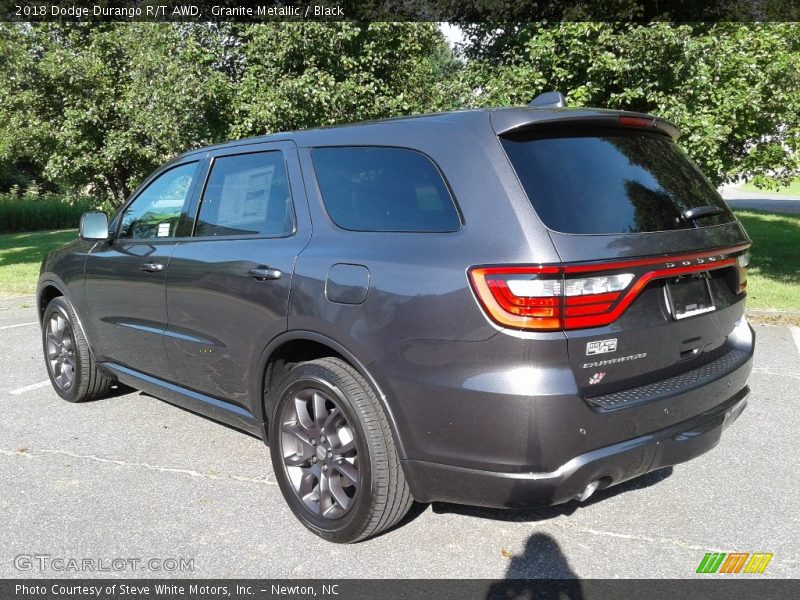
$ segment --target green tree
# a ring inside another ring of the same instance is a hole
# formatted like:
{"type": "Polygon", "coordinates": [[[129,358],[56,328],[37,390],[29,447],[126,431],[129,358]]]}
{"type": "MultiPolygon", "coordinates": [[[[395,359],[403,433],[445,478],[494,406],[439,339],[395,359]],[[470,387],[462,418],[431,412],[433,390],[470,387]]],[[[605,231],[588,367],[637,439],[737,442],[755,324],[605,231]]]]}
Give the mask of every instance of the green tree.
{"type": "Polygon", "coordinates": [[[229,138],[448,108],[449,82],[459,67],[436,24],[275,23],[247,25],[113,23],[109,24],[0,24],[0,165],[33,164],[46,179],[74,190],[94,189],[118,203],[157,165],[182,151],[229,138]]]}
{"type": "Polygon", "coordinates": [[[151,169],[179,151],[219,140],[228,128],[227,109],[230,85],[218,58],[219,54],[215,41],[223,37],[204,26],[170,25],[136,23],[132,24],[57,25],[0,25],[0,49],[4,58],[0,66],[0,160],[27,158],[40,165],[45,178],[76,189],[92,188],[120,203],[151,169]]]}
{"type": "Polygon", "coordinates": [[[624,109],[653,113],[675,122],[684,131],[680,142],[716,185],[744,177],[767,183],[769,175],[787,181],[800,171],[800,27],[797,23],[635,24],[585,23],[559,23],[554,25],[530,24],[498,26],[482,25],[467,28],[468,40],[463,51],[470,59],[463,75],[465,84],[473,91],[467,102],[475,106],[524,104],[543,91],[559,89],[565,92],[570,105],[624,109]]]}
{"type": "Polygon", "coordinates": [[[248,26],[241,31],[243,69],[235,100],[235,120],[231,132],[236,137],[429,111],[447,107],[445,81],[458,68],[437,26],[431,23],[280,23],[248,26]]]}

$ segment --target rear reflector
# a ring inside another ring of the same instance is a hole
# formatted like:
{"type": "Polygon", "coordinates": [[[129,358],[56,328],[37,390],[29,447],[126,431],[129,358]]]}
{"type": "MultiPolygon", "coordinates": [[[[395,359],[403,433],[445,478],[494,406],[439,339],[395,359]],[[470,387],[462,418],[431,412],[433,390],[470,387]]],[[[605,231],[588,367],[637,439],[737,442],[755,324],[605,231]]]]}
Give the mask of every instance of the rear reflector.
{"type": "Polygon", "coordinates": [[[739,292],[743,291],[746,281],[746,265],[749,258],[735,257],[731,254],[747,248],[742,245],[723,252],[703,253],[598,263],[560,265],[475,267],[469,270],[469,277],[478,300],[489,317],[500,325],[517,329],[543,331],[584,328],[608,325],[620,317],[649,281],[727,267],[736,267],[739,272],[739,292]]]}

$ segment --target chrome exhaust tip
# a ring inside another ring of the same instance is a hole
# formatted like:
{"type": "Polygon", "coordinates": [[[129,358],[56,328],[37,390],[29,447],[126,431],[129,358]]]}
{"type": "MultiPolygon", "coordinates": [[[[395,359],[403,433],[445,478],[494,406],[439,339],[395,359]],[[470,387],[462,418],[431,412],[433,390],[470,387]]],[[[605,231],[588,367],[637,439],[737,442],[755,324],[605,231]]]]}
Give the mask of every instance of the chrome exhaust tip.
{"type": "Polygon", "coordinates": [[[576,495],[575,499],[581,502],[585,501],[594,494],[594,493],[598,488],[601,480],[595,480],[587,485],[582,492],[576,495]]]}

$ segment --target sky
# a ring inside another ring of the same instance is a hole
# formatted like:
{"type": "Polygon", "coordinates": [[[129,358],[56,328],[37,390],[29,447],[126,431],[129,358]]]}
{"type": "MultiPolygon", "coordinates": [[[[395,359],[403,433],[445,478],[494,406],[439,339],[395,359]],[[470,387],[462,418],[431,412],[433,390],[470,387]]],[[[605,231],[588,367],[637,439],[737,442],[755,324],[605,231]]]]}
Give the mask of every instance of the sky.
{"type": "Polygon", "coordinates": [[[439,23],[440,30],[442,31],[446,38],[451,48],[458,42],[463,41],[463,33],[461,29],[456,25],[448,23],[439,23]]]}

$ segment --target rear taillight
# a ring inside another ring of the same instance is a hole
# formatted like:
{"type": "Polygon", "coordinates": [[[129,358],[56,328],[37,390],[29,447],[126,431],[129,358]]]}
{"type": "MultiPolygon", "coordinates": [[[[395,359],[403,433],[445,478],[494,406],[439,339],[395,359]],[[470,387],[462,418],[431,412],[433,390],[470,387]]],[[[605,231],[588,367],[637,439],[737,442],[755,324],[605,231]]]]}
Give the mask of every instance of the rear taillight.
{"type": "Polygon", "coordinates": [[[470,270],[470,278],[478,298],[490,317],[500,324],[510,327],[524,329],[549,330],[560,329],[562,325],[561,314],[561,295],[563,280],[560,267],[498,267],[476,268],[470,270]]]}
{"type": "Polygon", "coordinates": [[[556,330],[567,328],[577,319],[584,321],[591,315],[597,316],[607,313],[634,278],[633,273],[621,273],[606,275],[564,278],[564,267],[518,267],[514,268],[491,267],[471,269],[470,278],[482,304],[492,318],[499,323],[510,327],[541,330],[556,330]]]}
{"type": "Polygon", "coordinates": [[[489,317],[500,325],[516,329],[546,331],[586,328],[607,325],[618,319],[648,282],[654,279],[670,277],[737,265],[741,290],[746,283],[746,264],[749,258],[733,258],[731,254],[745,247],[737,247],[722,253],[718,252],[610,262],[560,265],[475,267],[469,270],[469,277],[478,300],[489,317]]]}

